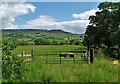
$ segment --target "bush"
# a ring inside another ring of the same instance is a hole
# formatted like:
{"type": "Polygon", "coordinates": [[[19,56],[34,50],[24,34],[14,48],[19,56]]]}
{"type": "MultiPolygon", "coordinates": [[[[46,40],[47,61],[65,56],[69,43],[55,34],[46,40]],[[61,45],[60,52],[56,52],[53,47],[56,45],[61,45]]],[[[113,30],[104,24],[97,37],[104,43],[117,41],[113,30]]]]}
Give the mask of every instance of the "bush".
{"type": "Polygon", "coordinates": [[[22,58],[19,58],[12,53],[12,49],[13,51],[17,46],[15,41],[10,39],[3,39],[3,42],[2,47],[3,45],[2,52],[2,73],[3,79],[7,81],[7,82],[18,81],[22,81],[23,80],[22,75],[22,74],[24,67],[22,66],[23,60],[22,58]]]}
{"type": "Polygon", "coordinates": [[[117,55],[116,49],[115,51],[113,48],[105,48],[103,52],[106,56],[116,58],[118,58],[117,55]]]}
{"type": "Polygon", "coordinates": [[[39,39],[35,39],[34,42],[35,45],[47,45],[51,44],[49,40],[40,38],[39,39]]]}
{"type": "Polygon", "coordinates": [[[6,55],[2,55],[4,56],[2,59],[2,77],[9,82],[16,81],[22,81],[23,80],[22,76],[23,70],[24,69],[22,65],[23,61],[23,60],[13,55],[9,56],[11,55],[8,56],[6,55]]]}

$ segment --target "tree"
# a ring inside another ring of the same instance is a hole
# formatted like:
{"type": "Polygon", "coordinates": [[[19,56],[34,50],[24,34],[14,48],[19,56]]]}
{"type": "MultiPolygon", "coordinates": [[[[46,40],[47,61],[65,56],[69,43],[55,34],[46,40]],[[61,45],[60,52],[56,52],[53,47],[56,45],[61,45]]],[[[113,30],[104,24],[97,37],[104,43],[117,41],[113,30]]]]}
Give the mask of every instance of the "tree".
{"type": "Polygon", "coordinates": [[[46,39],[39,38],[34,40],[35,45],[49,45],[50,43],[50,41],[46,39]]]}
{"type": "Polygon", "coordinates": [[[52,43],[53,45],[57,45],[59,43],[55,40],[53,40],[52,43]]]}
{"type": "Polygon", "coordinates": [[[85,42],[87,42],[87,39],[94,35],[97,35],[99,38],[101,42],[101,44],[105,45],[105,47],[107,50],[108,51],[110,50],[117,45],[120,44],[118,40],[119,40],[118,36],[120,23],[120,2],[103,2],[101,3],[100,3],[98,7],[100,11],[97,11],[95,15],[94,16],[90,16],[89,18],[90,22],[85,33],[85,42]]]}

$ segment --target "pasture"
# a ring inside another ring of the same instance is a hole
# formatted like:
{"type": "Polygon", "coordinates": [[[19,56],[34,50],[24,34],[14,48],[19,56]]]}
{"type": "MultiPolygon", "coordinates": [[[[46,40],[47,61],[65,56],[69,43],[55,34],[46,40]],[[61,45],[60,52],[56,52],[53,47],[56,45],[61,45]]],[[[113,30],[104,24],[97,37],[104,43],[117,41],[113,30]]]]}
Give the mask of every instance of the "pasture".
{"type": "Polygon", "coordinates": [[[40,46],[36,45],[31,46],[33,45],[29,46],[18,46],[14,51],[15,54],[19,54],[22,52],[20,51],[25,51],[26,53],[30,53],[31,50],[36,50],[34,51],[39,50],[74,50],[85,49],[87,48],[83,46],[73,45],[38,45],[40,46]]]}
{"type": "MultiPolygon", "coordinates": [[[[25,71],[23,73],[23,82],[42,82],[46,83],[53,82],[117,82],[118,80],[118,66],[120,65],[116,65],[112,64],[112,63],[111,59],[106,58],[101,52],[102,52],[102,49],[99,53],[95,54],[94,63],[92,64],[88,64],[86,59],[84,58],[80,58],[80,57],[83,53],[83,52],[78,54],[77,52],[76,55],[75,59],[78,60],[74,64],[72,58],[68,57],[64,58],[62,58],[62,62],[60,65],[59,60],[56,60],[56,62],[54,62],[57,57],[59,59],[58,55],[47,55],[49,56],[48,61],[49,63],[46,64],[44,60],[46,60],[46,59],[45,55],[41,55],[39,51],[42,50],[46,51],[47,50],[85,50],[86,48],[87,47],[72,45],[53,45],[55,46],[47,45],[41,45],[39,46],[21,46],[17,47],[14,51],[15,55],[21,54],[22,51],[27,54],[30,54],[31,50],[34,50],[35,55],[35,59],[32,61],[24,62],[25,71]],[[41,62],[42,59],[44,62],[41,62]]],[[[59,53],[54,53],[57,54],[59,53]]],[[[51,52],[50,54],[52,54],[51,52]]]]}
{"type": "Polygon", "coordinates": [[[40,46],[22,46],[18,47],[15,51],[15,55],[19,56],[23,53],[21,52],[24,51],[24,58],[31,58],[31,50],[34,50],[34,58],[35,60],[33,61],[39,61],[41,63],[49,63],[47,62],[52,63],[60,63],[61,60],[62,62],[62,63],[66,61],[69,62],[71,62],[71,59],[73,63],[74,61],[76,59],[76,62],[79,62],[80,58],[83,53],[85,53],[86,49],[85,47],[82,47],[74,45],[64,45],[60,46],[62,45],[56,45],[58,46],[54,45],[50,46],[52,45],[42,45],[40,46]],[[63,53],[67,53],[65,52],[74,52],[75,58],[74,60],[74,58],[70,58],[69,56],[71,55],[67,55],[67,56],[66,58],[62,57],[60,59],[59,54],[63,53]]]}

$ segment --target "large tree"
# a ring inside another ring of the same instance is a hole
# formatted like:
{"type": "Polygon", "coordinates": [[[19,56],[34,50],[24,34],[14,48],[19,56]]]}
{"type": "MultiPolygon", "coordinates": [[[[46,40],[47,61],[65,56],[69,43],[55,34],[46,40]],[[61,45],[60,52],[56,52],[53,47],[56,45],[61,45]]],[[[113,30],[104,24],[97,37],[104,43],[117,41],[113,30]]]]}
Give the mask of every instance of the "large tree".
{"type": "Polygon", "coordinates": [[[110,49],[117,45],[119,45],[120,47],[119,43],[120,44],[119,38],[120,36],[119,37],[120,33],[120,2],[103,2],[101,3],[100,3],[98,7],[99,9],[94,16],[90,16],[89,18],[90,22],[85,33],[85,41],[87,41],[87,39],[94,35],[97,35],[99,38],[101,42],[101,44],[102,44],[106,47],[104,48],[110,49]]]}

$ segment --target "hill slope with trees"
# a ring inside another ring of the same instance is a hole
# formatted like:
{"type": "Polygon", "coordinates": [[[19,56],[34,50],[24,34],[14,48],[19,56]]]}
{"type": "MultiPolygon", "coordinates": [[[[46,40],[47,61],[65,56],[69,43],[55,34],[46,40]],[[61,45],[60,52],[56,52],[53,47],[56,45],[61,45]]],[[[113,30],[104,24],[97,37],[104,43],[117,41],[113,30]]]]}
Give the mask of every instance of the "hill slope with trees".
{"type": "Polygon", "coordinates": [[[48,30],[32,29],[15,29],[17,30],[13,29],[15,30],[11,29],[13,30],[2,30],[3,35],[3,39],[4,37],[7,38],[5,37],[10,38],[16,40],[17,40],[17,44],[20,45],[61,45],[65,44],[69,45],[70,43],[70,45],[74,44],[76,45],[80,45],[83,39],[84,35],[85,34],[75,34],[67,32],[60,30],[48,30]]]}

